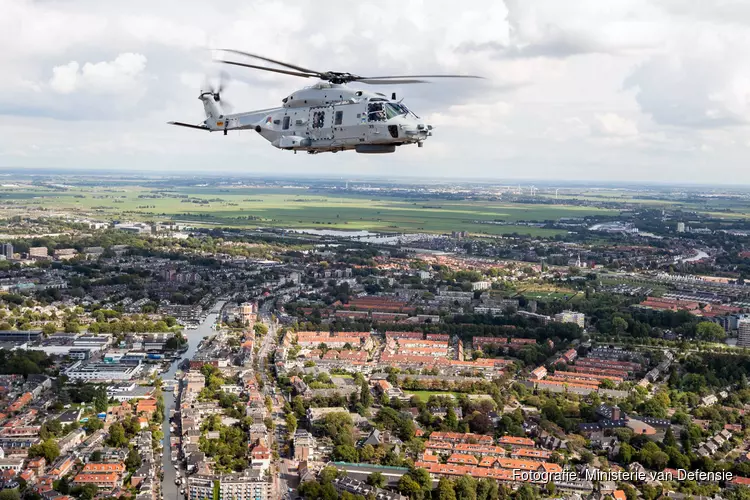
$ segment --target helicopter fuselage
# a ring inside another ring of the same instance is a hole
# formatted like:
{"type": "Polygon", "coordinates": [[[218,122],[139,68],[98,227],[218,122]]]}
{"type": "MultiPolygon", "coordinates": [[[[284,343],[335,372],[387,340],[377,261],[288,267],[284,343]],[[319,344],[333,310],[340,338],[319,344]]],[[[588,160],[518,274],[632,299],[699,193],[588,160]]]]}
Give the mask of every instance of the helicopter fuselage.
{"type": "Polygon", "coordinates": [[[432,127],[427,124],[392,95],[390,99],[382,94],[353,89],[345,85],[322,82],[316,85],[299,90],[285,98],[281,107],[241,113],[222,115],[214,103],[212,93],[203,93],[199,98],[203,101],[207,117],[200,127],[211,131],[254,130],[279,149],[313,153],[352,150],[362,153],[393,153],[398,145],[415,144],[421,147],[426,138],[432,135],[432,127]]]}

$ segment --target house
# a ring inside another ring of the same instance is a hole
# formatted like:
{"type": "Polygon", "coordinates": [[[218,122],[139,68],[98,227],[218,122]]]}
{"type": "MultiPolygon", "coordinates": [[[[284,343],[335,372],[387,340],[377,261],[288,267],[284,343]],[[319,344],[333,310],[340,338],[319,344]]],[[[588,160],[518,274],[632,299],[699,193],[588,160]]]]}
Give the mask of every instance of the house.
{"type": "Polygon", "coordinates": [[[60,449],[60,452],[64,454],[70,452],[83,442],[86,435],[86,432],[82,429],[76,429],[65,436],[58,441],[58,445],[60,449]]]}
{"type": "Polygon", "coordinates": [[[121,475],[115,473],[91,474],[80,473],[74,477],[72,484],[75,486],[83,486],[87,484],[93,484],[100,488],[108,489],[110,490],[122,486],[122,480],[121,475]]]}
{"type": "Polygon", "coordinates": [[[88,462],[82,470],[82,473],[88,473],[92,474],[97,473],[112,473],[123,474],[126,469],[124,463],[120,462],[111,463],[93,462],[88,462]]]}
{"type": "Polygon", "coordinates": [[[56,480],[61,478],[68,474],[74,465],[76,461],[75,457],[72,455],[67,455],[58,458],[53,464],[49,474],[52,478],[56,480]]]}
{"type": "Polygon", "coordinates": [[[148,398],[150,399],[144,399],[138,400],[137,405],[136,413],[139,415],[145,415],[150,419],[157,410],[157,403],[156,399],[148,398]]]}
{"type": "Polygon", "coordinates": [[[65,411],[60,415],[57,418],[63,426],[72,424],[79,421],[81,417],[82,410],[79,408],[73,409],[65,411]]]}
{"type": "Polygon", "coordinates": [[[27,465],[27,468],[34,471],[37,476],[38,477],[43,475],[45,470],[46,462],[45,458],[41,457],[40,458],[36,458],[29,461],[27,465]]]}
{"type": "Polygon", "coordinates": [[[404,443],[397,437],[387,430],[381,431],[377,429],[373,429],[366,439],[362,441],[361,446],[370,445],[374,447],[381,445],[388,445],[393,447],[396,454],[400,453],[400,448],[404,443]]]}

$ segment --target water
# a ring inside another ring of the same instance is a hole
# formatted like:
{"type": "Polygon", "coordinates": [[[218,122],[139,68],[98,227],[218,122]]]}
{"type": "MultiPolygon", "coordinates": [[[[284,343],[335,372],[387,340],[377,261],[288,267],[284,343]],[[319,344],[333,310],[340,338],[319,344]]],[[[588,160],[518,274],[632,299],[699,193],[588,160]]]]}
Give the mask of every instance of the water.
{"type": "Polygon", "coordinates": [[[323,236],[327,236],[348,237],[352,238],[361,237],[368,237],[377,236],[379,233],[374,233],[364,230],[332,230],[326,229],[322,230],[318,229],[289,229],[290,232],[309,234],[323,236]]]}
{"type": "Polygon", "coordinates": [[[413,241],[427,236],[420,234],[397,234],[377,233],[364,230],[355,230],[301,229],[289,229],[290,232],[309,234],[321,236],[328,236],[355,239],[364,242],[371,242],[385,244],[399,244],[404,242],[413,241]]]}
{"type": "MultiPolygon", "coordinates": [[[[180,500],[179,487],[175,484],[176,470],[171,459],[171,453],[170,436],[171,438],[169,415],[171,409],[175,407],[175,398],[172,391],[165,391],[164,395],[165,411],[163,426],[163,456],[164,478],[162,484],[162,489],[164,500],[180,500]]],[[[201,340],[215,333],[212,328],[225,302],[218,302],[211,312],[196,330],[183,330],[188,342],[189,348],[180,359],[173,362],[169,370],[161,375],[162,379],[173,379],[180,363],[185,358],[191,359],[196,352],[201,340]]]]}

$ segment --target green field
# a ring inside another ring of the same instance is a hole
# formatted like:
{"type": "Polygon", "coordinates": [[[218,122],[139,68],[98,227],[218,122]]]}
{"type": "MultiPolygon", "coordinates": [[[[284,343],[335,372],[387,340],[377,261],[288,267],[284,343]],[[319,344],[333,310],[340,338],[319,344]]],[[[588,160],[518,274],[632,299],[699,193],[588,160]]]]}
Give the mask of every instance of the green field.
{"type": "Polygon", "coordinates": [[[456,399],[458,393],[446,391],[431,391],[423,390],[421,391],[404,391],[404,393],[409,395],[416,396],[422,401],[427,402],[431,396],[451,396],[456,399]]]}
{"type": "Polygon", "coordinates": [[[321,195],[302,189],[231,188],[227,189],[192,187],[159,191],[148,187],[122,186],[110,188],[72,187],[57,189],[43,188],[0,188],[0,201],[25,210],[36,208],[97,219],[145,220],[154,221],[180,221],[194,225],[238,227],[276,227],[306,229],[367,230],[385,232],[423,232],[442,233],[454,231],[467,231],[474,234],[500,235],[515,233],[550,237],[564,231],[513,224],[520,222],[536,222],[555,221],[564,217],[580,217],[593,215],[610,216],[619,214],[617,210],[565,205],[544,205],[511,203],[432,200],[415,201],[393,197],[379,199],[353,194],[321,195]]]}

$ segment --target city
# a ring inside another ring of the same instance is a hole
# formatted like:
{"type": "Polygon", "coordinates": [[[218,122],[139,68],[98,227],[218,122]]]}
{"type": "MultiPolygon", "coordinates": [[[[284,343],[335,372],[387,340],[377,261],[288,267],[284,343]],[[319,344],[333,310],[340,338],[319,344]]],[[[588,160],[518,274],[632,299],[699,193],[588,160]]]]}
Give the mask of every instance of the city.
{"type": "Polygon", "coordinates": [[[328,0],[313,2],[282,0],[127,0],[0,0],[0,301],[0,500],[750,500],[750,57],[750,7],[740,1],[620,0],[473,0],[328,0]]]}
{"type": "MultiPolygon", "coordinates": [[[[710,206],[690,213],[682,200],[655,210],[643,193],[625,201],[588,202],[580,218],[517,219],[508,232],[472,231],[392,232],[325,230],[326,221],[293,231],[252,219],[236,227],[182,222],[179,215],[113,217],[94,208],[60,207],[52,215],[27,204],[25,193],[46,189],[43,182],[25,187],[21,178],[3,191],[4,218],[0,263],[0,368],[3,397],[0,468],[6,497],[175,499],[422,498],[433,490],[461,498],[634,498],[682,497],[742,498],[750,484],[750,443],[748,431],[750,344],[750,288],[745,283],[749,246],[742,217],[716,219],[710,206]]],[[[487,187],[425,193],[420,217],[452,198],[466,210],[502,203],[504,210],[570,211],[577,196],[560,203],[553,189],[541,187],[531,196],[513,188],[487,187]]],[[[269,187],[243,187],[208,179],[223,187],[223,198],[258,196],[269,187]]],[[[340,185],[305,186],[305,199],[334,196],[340,185]]],[[[405,185],[379,188],[382,199],[407,196],[405,185]]],[[[729,191],[710,203],[731,203],[742,214],[742,201],[729,191]]],[[[83,181],[70,176],[71,192],[83,181]]]]}

